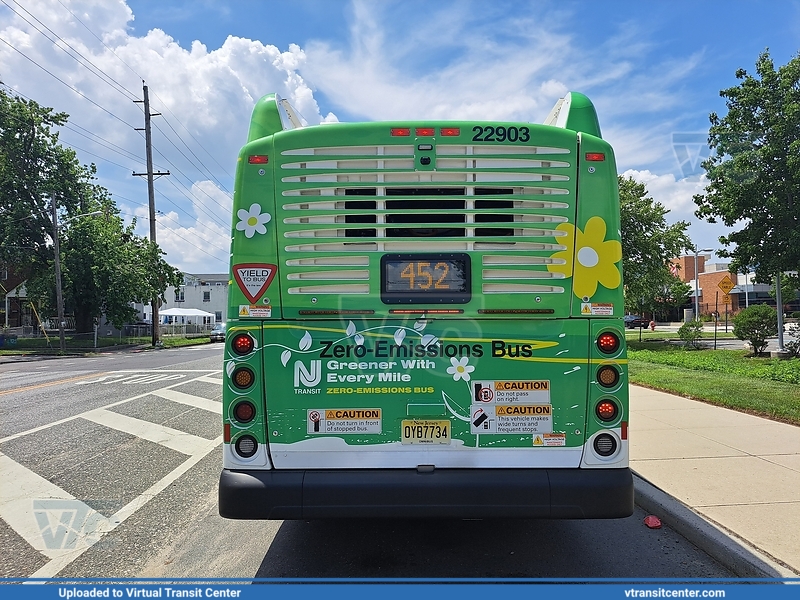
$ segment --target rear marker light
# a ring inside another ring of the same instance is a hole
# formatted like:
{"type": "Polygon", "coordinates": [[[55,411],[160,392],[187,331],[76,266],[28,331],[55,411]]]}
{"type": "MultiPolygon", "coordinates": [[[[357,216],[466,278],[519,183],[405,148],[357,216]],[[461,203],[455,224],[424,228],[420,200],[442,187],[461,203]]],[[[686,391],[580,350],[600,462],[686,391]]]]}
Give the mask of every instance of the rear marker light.
{"type": "Polygon", "coordinates": [[[617,444],[616,440],[612,435],[603,433],[597,436],[594,440],[593,444],[595,452],[600,456],[605,457],[613,455],[617,449],[617,444]]]}
{"type": "Polygon", "coordinates": [[[617,404],[609,400],[602,400],[596,407],[596,414],[599,419],[604,422],[610,422],[616,419],[618,412],[617,404]]]}
{"type": "Polygon", "coordinates": [[[415,133],[416,136],[434,136],[435,134],[435,128],[416,128],[415,133]]]}
{"type": "Polygon", "coordinates": [[[599,368],[597,374],[597,380],[600,385],[607,388],[612,388],[618,383],[620,376],[616,368],[606,365],[599,368]]]}
{"type": "Polygon", "coordinates": [[[586,161],[590,161],[601,162],[605,160],[605,154],[603,153],[586,153],[585,155],[585,159],[586,161]]]}
{"type": "Polygon", "coordinates": [[[410,128],[392,128],[391,131],[391,135],[394,136],[410,136],[411,132],[410,128]]]}
{"type": "Polygon", "coordinates": [[[255,378],[253,371],[248,368],[238,368],[232,374],[232,382],[237,388],[242,389],[249,387],[253,384],[255,378]]]}
{"type": "Polygon", "coordinates": [[[460,134],[460,128],[441,128],[440,131],[441,136],[445,137],[452,136],[459,136],[460,134]]]}
{"type": "Polygon", "coordinates": [[[239,422],[244,423],[252,421],[255,416],[256,410],[254,405],[248,401],[243,401],[236,404],[233,410],[234,416],[239,422]]]}
{"type": "Polygon", "coordinates": [[[249,334],[238,334],[232,339],[231,346],[233,351],[238,355],[245,355],[252,351],[254,347],[254,340],[249,334]]]}
{"type": "Polygon", "coordinates": [[[252,155],[248,157],[248,164],[268,164],[268,155],[252,155]]]}
{"type": "Polygon", "coordinates": [[[600,351],[605,354],[613,354],[620,348],[620,341],[617,335],[611,332],[603,332],[597,339],[597,346],[600,351]]]}
{"type": "Polygon", "coordinates": [[[237,439],[235,446],[237,454],[244,458],[250,458],[256,453],[258,446],[258,442],[252,436],[246,435],[237,439]]]}

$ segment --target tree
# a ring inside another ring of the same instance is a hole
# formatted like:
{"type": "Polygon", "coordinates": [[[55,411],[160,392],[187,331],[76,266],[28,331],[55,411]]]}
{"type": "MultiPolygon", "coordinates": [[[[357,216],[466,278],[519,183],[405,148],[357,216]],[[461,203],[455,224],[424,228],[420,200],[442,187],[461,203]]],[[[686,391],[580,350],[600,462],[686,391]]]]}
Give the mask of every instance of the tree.
{"type": "Polygon", "coordinates": [[[135,224],[125,227],[107,190],[95,182],[95,167],[81,165],[73,151],[62,147],[51,128],[65,124],[68,116],[42,107],[35,102],[10,97],[0,90],[0,237],[0,262],[5,262],[27,278],[26,286],[29,298],[36,300],[45,314],[55,313],[53,255],[53,224],[50,211],[51,201],[56,203],[65,308],[75,314],[77,332],[91,332],[94,319],[103,315],[118,328],[135,315],[131,302],[148,302],[153,298],[162,296],[168,285],[181,285],[182,274],[163,260],[163,253],[157,245],[133,233],[135,224]],[[102,210],[103,217],[79,216],[102,210]]]}
{"type": "Polygon", "coordinates": [[[714,152],[703,164],[709,180],[705,193],[693,197],[698,209],[695,215],[712,223],[719,219],[729,227],[743,225],[736,231],[719,239],[726,246],[735,244],[735,249],[719,251],[719,255],[732,257],[732,269],[740,273],[754,267],[757,281],[768,282],[776,273],[799,270],[800,264],[800,53],[786,65],[776,70],[769,54],[766,50],[756,61],[756,76],[751,76],[742,68],[734,74],[741,84],[721,91],[720,95],[726,99],[727,113],[722,119],[715,112],[710,115],[709,145],[714,152]]]}
{"type": "Polygon", "coordinates": [[[764,352],[767,346],[767,338],[777,335],[776,312],[772,307],[764,304],[749,306],[733,317],[733,335],[740,340],[749,341],[756,356],[764,352]]]}
{"type": "Polygon", "coordinates": [[[683,220],[668,226],[666,219],[669,210],[649,196],[645,186],[629,177],[619,177],[623,268],[626,307],[634,312],[654,311],[666,292],[679,281],[669,270],[668,260],[681,254],[693,246],[686,232],[689,224],[683,220]]]}
{"type": "Polygon", "coordinates": [[[82,196],[81,188],[88,175],[86,169],[80,165],[73,151],[58,144],[58,133],[51,131],[52,127],[63,125],[67,120],[66,113],[54,113],[52,109],[43,107],[35,102],[13,97],[0,89],[0,261],[13,267],[20,275],[28,277],[46,269],[52,260],[52,222],[50,216],[50,202],[55,201],[68,216],[78,212],[82,196]]]}
{"type": "MultiPolygon", "coordinates": [[[[781,300],[784,305],[791,303],[797,296],[798,286],[798,277],[785,274],[780,274],[781,286],[781,300]]],[[[777,299],[776,286],[774,280],[768,294],[774,299],[777,299]]]]}

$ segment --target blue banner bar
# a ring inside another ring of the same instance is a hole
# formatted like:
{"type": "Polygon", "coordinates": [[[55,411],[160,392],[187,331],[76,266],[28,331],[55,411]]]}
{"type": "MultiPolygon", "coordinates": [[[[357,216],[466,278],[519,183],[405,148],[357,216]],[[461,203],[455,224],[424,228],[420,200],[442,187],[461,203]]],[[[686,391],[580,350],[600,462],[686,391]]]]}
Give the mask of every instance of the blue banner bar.
{"type": "Polygon", "coordinates": [[[453,598],[465,600],[544,598],[562,600],[580,599],[605,600],[663,599],[684,598],[736,600],[787,599],[796,600],[800,595],[800,579],[770,580],[735,580],[662,581],[642,580],[603,582],[597,580],[573,580],[558,582],[534,580],[451,581],[414,580],[394,581],[321,581],[273,580],[174,582],[159,580],[121,582],[87,581],[74,582],[19,580],[4,580],[3,597],[25,600],[164,599],[222,599],[233,598],[247,600],[267,598],[273,600],[407,600],[411,594],[415,600],[453,598]]]}

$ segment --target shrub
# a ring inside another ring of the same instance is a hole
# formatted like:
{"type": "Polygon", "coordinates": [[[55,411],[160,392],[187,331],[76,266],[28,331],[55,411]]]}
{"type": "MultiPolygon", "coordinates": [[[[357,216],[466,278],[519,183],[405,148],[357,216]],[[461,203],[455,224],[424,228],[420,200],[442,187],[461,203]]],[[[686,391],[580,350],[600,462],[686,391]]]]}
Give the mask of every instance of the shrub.
{"type": "Polygon", "coordinates": [[[702,336],[703,326],[701,321],[697,320],[693,320],[684,323],[677,332],[680,339],[685,343],[686,347],[700,348],[699,341],[702,336]]]}
{"type": "Polygon", "coordinates": [[[767,338],[777,336],[777,315],[775,309],[765,304],[760,304],[746,308],[733,318],[733,333],[736,338],[751,343],[754,355],[758,355],[764,352],[767,346],[767,338]]]}
{"type": "Polygon", "coordinates": [[[796,311],[791,314],[792,318],[796,319],[800,319],[800,311],[796,311]]]}
{"type": "MultiPolygon", "coordinates": [[[[792,357],[800,357],[800,325],[792,325],[787,328],[787,333],[791,336],[795,338],[793,341],[784,342],[784,349],[789,352],[792,357]]],[[[800,314],[799,312],[794,314],[800,314]]]]}

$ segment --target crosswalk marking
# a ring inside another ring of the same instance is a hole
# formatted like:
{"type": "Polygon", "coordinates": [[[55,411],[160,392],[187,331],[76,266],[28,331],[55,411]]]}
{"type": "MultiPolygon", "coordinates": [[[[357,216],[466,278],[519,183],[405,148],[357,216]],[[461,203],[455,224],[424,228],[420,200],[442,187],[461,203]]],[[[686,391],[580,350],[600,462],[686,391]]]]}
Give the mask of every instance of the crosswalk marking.
{"type": "Polygon", "coordinates": [[[196,381],[200,381],[208,383],[218,384],[221,385],[223,384],[223,380],[221,378],[217,378],[210,376],[202,376],[198,378],[197,377],[196,381]]]}
{"type": "Polygon", "coordinates": [[[0,493],[0,517],[35,549],[51,559],[57,558],[70,553],[81,543],[64,543],[58,536],[78,534],[68,528],[71,522],[63,523],[60,515],[35,515],[35,501],[65,500],[75,510],[79,510],[85,517],[80,519],[79,527],[88,521],[98,526],[93,532],[98,534],[107,528],[108,519],[85,504],[75,499],[71,494],[13,460],[0,452],[0,481],[5,482],[0,493]],[[42,516],[51,522],[43,527],[42,516]],[[59,525],[63,530],[58,533],[59,525]],[[46,536],[51,541],[47,543],[46,536]]]}
{"type": "Polygon", "coordinates": [[[159,444],[187,455],[192,455],[201,451],[208,443],[207,439],[164,426],[103,409],[96,409],[79,415],[83,418],[104,426],[159,444]]]}
{"type": "Polygon", "coordinates": [[[152,394],[168,400],[219,414],[222,412],[222,403],[218,402],[201,397],[185,393],[172,389],[163,389],[152,392],[152,394]]]}

